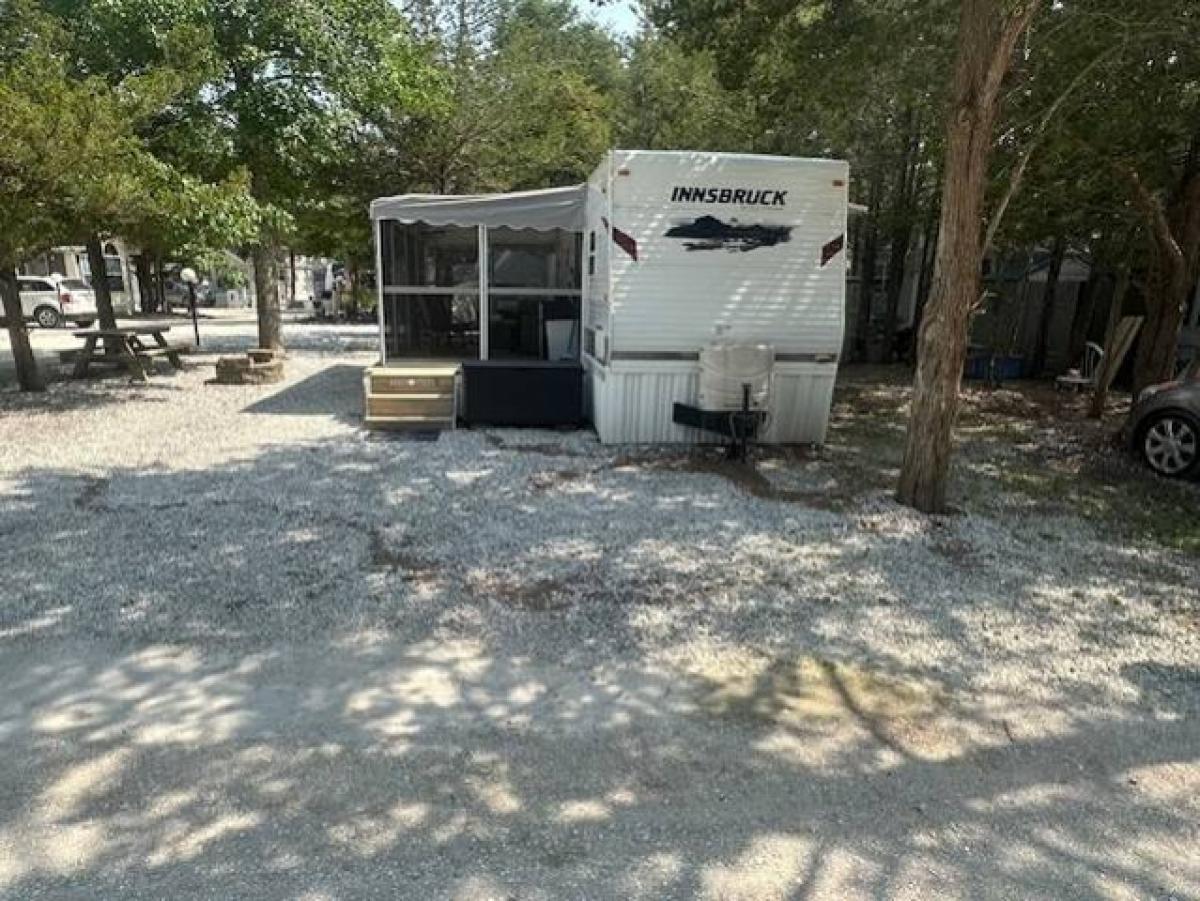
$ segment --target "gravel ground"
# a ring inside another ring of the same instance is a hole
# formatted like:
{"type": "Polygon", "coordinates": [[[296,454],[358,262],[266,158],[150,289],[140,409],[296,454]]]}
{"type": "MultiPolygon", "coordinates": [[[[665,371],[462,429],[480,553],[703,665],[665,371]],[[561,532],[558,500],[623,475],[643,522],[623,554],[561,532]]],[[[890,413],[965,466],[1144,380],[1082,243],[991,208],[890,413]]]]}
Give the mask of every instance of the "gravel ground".
{"type": "MultiPolygon", "coordinates": [[[[291,324],[287,382],[268,387],[213,387],[205,360],[139,387],[118,379],[56,384],[44,399],[0,393],[0,750],[0,897],[563,898],[1200,897],[1200,582],[1196,557],[1153,535],[1129,531],[1114,497],[1161,491],[1183,511],[1200,509],[1197,486],[1152,486],[1086,431],[1047,418],[1019,391],[972,398],[964,421],[959,515],[926,519],[889,500],[905,392],[886,378],[850,373],[841,389],[833,438],[824,452],[761,454],[752,470],[729,467],[714,452],[600,447],[589,433],[460,431],[435,437],[368,435],[359,430],[363,331],[291,324]],[[1106,467],[1103,481],[1080,475],[1080,459],[1106,467]]],[[[221,347],[251,339],[230,326],[221,347]]]]}

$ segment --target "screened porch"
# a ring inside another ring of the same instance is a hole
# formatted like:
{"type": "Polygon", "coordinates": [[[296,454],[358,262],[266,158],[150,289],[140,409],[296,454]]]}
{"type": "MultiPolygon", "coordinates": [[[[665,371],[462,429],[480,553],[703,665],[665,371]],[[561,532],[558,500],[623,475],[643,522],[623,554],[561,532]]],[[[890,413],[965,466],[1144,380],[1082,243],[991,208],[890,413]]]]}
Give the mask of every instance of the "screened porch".
{"type": "Polygon", "coordinates": [[[463,196],[411,195],[376,200],[371,207],[375,222],[379,272],[381,345],[382,361],[577,361],[579,356],[583,269],[581,260],[585,188],[577,187],[510,194],[463,196]]]}

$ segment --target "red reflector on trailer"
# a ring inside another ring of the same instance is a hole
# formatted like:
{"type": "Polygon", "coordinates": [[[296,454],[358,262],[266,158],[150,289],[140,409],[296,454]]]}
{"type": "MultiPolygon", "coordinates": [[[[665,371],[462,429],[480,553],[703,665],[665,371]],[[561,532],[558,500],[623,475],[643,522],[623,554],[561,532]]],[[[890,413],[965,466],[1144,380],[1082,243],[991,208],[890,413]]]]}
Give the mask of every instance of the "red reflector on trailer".
{"type": "Polygon", "coordinates": [[[627,176],[631,175],[631,170],[626,168],[622,168],[617,171],[617,176],[627,176]]]}
{"type": "Polygon", "coordinates": [[[844,187],[846,184],[845,180],[839,179],[833,181],[833,187],[844,187]]]}
{"type": "Polygon", "coordinates": [[[828,242],[822,247],[821,262],[821,267],[825,266],[843,250],[845,243],[845,235],[842,234],[828,242]]]}

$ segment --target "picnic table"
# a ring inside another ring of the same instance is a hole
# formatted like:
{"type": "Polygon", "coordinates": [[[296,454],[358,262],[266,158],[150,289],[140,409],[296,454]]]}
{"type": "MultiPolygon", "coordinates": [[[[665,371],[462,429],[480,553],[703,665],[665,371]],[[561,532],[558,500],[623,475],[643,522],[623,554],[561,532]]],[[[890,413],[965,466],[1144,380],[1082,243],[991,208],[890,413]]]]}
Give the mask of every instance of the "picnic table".
{"type": "Polygon", "coordinates": [[[171,329],[171,325],[150,324],[107,329],[99,328],[76,330],[72,334],[84,342],[83,347],[72,354],[74,361],[73,378],[85,377],[91,364],[119,365],[124,367],[135,380],[147,381],[146,365],[158,357],[165,357],[175,369],[183,369],[181,353],[191,348],[187,343],[170,343],[164,335],[171,329]],[[143,338],[148,338],[153,342],[148,344],[143,338]]]}

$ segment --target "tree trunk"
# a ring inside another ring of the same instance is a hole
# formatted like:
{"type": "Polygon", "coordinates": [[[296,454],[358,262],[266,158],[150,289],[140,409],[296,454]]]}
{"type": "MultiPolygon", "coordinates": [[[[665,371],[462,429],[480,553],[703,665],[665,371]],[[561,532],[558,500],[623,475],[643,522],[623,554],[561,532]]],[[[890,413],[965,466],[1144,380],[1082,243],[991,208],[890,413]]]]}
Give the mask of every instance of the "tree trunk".
{"type": "Polygon", "coordinates": [[[1187,303],[1194,284],[1187,276],[1185,267],[1168,267],[1159,265],[1151,281],[1151,287],[1147,294],[1146,315],[1139,338],[1134,360],[1133,379],[1133,395],[1135,399],[1146,387],[1173,379],[1177,360],[1179,338],[1187,303]]]}
{"type": "Polygon", "coordinates": [[[940,206],[936,199],[931,199],[923,234],[921,253],[921,267],[918,280],[912,331],[907,356],[910,364],[915,356],[917,340],[924,317],[924,312],[931,288],[936,251],[939,235],[939,222],[940,206]]]}
{"type": "MultiPolygon", "coordinates": [[[[1121,319],[1126,299],[1131,283],[1131,275],[1129,263],[1125,262],[1119,271],[1116,279],[1108,313],[1103,346],[1105,354],[1111,353],[1117,327],[1121,319]]],[[[1089,418],[1097,419],[1102,418],[1106,407],[1109,383],[1102,381],[1098,381],[1092,396],[1088,414],[1089,418]]]]}
{"type": "Polygon", "coordinates": [[[862,218],[859,234],[861,245],[861,254],[858,260],[860,274],[855,336],[855,351],[857,359],[866,360],[870,335],[870,327],[873,304],[880,215],[878,209],[883,193],[882,167],[876,166],[872,172],[867,202],[868,210],[862,218]]]}
{"type": "Polygon", "coordinates": [[[918,156],[920,137],[913,114],[910,109],[905,116],[904,138],[905,145],[901,163],[899,184],[891,212],[888,267],[885,282],[885,315],[884,330],[887,350],[886,359],[889,363],[892,359],[897,326],[900,297],[903,291],[913,227],[913,201],[918,179],[918,156]]]}
{"type": "Polygon", "coordinates": [[[166,299],[165,282],[163,272],[163,265],[161,257],[156,254],[153,265],[154,291],[156,302],[156,311],[168,314],[171,312],[166,299]]]}
{"type": "Polygon", "coordinates": [[[358,315],[357,292],[358,276],[355,264],[349,263],[346,270],[347,276],[347,319],[351,321],[356,321],[358,315]]]}
{"type": "Polygon", "coordinates": [[[139,294],[139,303],[143,314],[151,314],[157,311],[157,301],[153,276],[149,259],[144,252],[134,257],[135,270],[138,278],[139,294]]]}
{"type": "Polygon", "coordinates": [[[884,329],[887,345],[887,361],[890,362],[898,324],[899,302],[903,289],[907,266],[908,253],[911,236],[911,229],[908,225],[894,233],[890,242],[888,269],[885,282],[886,307],[884,329]]]}
{"type": "Polygon", "coordinates": [[[289,306],[295,305],[297,301],[296,292],[297,279],[296,266],[296,259],[294,251],[289,248],[289,306]]]}
{"type": "Polygon", "coordinates": [[[1179,336],[1190,294],[1194,290],[1200,268],[1200,128],[1193,136],[1180,176],[1166,206],[1146,188],[1135,171],[1126,171],[1134,190],[1135,199],[1148,225],[1152,251],[1149,284],[1146,294],[1146,318],[1142,328],[1134,363],[1134,397],[1148,386],[1173,378],[1177,361],[1179,336]]]}
{"type": "Polygon", "coordinates": [[[29,392],[46,390],[46,385],[31,347],[29,336],[20,301],[19,286],[14,274],[14,267],[3,263],[0,267],[0,306],[2,306],[14,361],[18,384],[21,390],[29,392]]]}
{"type": "MultiPolygon", "coordinates": [[[[283,351],[282,322],[279,293],[280,240],[277,231],[269,225],[262,227],[250,251],[253,268],[253,275],[258,331],[258,344],[261,348],[283,351]]],[[[257,143],[253,135],[256,126],[263,123],[239,119],[234,141],[239,157],[247,166],[250,172],[250,193],[256,201],[265,202],[271,199],[270,185],[260,166],[264,148],[257,143]]],[[[254,77],[250,69],[238,62],[232,68],[234,96],[244,102],[254,87],[254,77]]]]}
{"type": "Polygon", "coordinates": [[[101,328],[108,329],[116,328],[116,320],[107,278],[106,266],[100,236],[93,234],[87,238],[86,248],[91,274],[92,287],[95,295],[99,324],[101,328]]]}
{"type": "Polygon", "coordinates": [[[1041,376],[1045,374],[1052,323],[1055,310],[1058,285],[1066,249],[1066,240],[1060,236],[1055,239],[1052,249],[1043,297],[1035,343],[1034,355],[1030,372],[1035,376],[1041,376]]]}
{"type": "Polygon", "coordinates": [[[898,501],[926,512],[945,511],[953,430],[959,406],[959,391],[967,347],[969,319],[980,298],[984,193],[1002,82],[1010,66],[1015,45],[1038,7],[1031,1],[1006,18],[999,0],[962,0],[951,106],[948,116],[940,231],[932,287],[918,339],[918,357],[904,459],[897,492],[898,501]]]}
{"type": "Polygon", "coordinates": [[[1092,321],[1095,313],[1096,297],[1101,282],[1100,267],[1093,262],[1089,278],[1081,287],[1077,296],[1068,341],[1068,365],[1073,366],[1081,359],[1092,329],[1092,321]]]}
{"type": "Polygon", "coordinates": [[[252,249],[258,328],[258,343],[260,347],[278,350],[282,350],[281,315],[279,299],[278,268],[279,255],[277,245],[270,239],[265,239],[260,243],[255,245],[252,249]]]}

